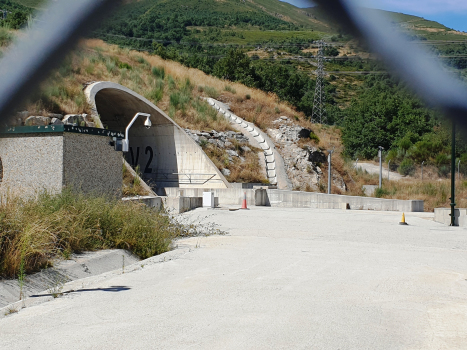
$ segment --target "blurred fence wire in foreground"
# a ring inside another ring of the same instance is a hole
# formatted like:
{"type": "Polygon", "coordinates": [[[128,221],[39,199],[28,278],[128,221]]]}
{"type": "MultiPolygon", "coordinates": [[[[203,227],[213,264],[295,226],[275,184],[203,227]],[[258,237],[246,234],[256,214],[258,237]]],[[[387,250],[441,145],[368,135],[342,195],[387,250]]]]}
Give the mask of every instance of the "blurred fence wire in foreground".
{"type": "Polygon", "coordinates": [[[120,4],[121,0],[57,0],[49,3],[48,8],[42,12],[35,24],[22,35],[18,41],[9,49],[0,61],[0,126],[22,104],[38,87],[42,80],[46,78],[52,69],[58,66],[69,51],[75,46],[79,39],[93,29],[116,7],[120,4]]]}
{"type": "MultiPolygon", "coordinates": [[[[74,46],[80,38],[96,27],[122,0],[59,0],[50,3],[48,8],[19,41],[9,49],[0,63],[0,122],[10,116],[20,105],[61,61],[74,46]]],[[[390,71],[404,80],[428,105],[441,110],[445,115],[465,128],[467,127],[467,87],[442,69],[440,61],[430,56],[424,49],[410,45],[406,39],[392,27],[388,19],[374,12],[370,15],[356,6],[355,1],[343,0],[312,0],[319,5],[342,27],[364,43],[385,62],[390,71]]]]}
{"type": "Polygon", "coordinates": [[[443,70],[441,62],[432,56],[421,47],[410,45],[406,38],[392,26],[389,19],[384,16],[372,11],[371,15],[357,6],[355,1],[343,0],[312,0],[319,5],[343,28],[367,46],[384,61],[391,73],[397,76],[407,83],[410,88],[429,106],[440,109],[443,114],[467,130],[467,87],[452,75],[443,70]]]}

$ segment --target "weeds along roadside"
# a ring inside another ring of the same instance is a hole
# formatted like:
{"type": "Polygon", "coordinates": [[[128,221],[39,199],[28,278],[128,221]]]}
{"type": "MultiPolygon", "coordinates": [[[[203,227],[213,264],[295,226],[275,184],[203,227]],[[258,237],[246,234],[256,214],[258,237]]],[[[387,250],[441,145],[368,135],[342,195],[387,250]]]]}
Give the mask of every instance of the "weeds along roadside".
{"type": "Polygon", "coordinates": [[[192,235],[221,233],[211,226],[207,231],[198,225],[180,222],[164,211],[160,212],[139,203],[125,202],[109,197],[78,194],[70,190],[64,190],[62,194],[54,195],[42,193],[35,199],[24,201],[17,199],[10,199],[7,203],[0,206],[0,277],[12,278],[21,274],[34,272],[51,265],[54,259],[70,257],[72,253],[105,249],[126,249],[143,259],[166,252],[170,249],[172,241],[177,238],[192,235]]]}

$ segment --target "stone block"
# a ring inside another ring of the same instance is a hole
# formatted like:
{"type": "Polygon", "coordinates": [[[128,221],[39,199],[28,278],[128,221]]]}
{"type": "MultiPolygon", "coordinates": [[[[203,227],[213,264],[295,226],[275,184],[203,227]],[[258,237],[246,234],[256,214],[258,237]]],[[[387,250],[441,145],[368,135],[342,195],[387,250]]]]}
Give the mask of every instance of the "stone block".
{"type": "Polygon", "coordinates": [[[63,124],[62,120],[61,120],[57,118],[52,118],[50,124],[51,125],[63,125],[63,124]]]}
{"type": "Polygon", "coordinates": [[[25,121],[25,125],[28,126],[45,126],[49,125],[51,120],[49,117],[39,116],[30,116],[32,117],[28,117],[25,121]]]}

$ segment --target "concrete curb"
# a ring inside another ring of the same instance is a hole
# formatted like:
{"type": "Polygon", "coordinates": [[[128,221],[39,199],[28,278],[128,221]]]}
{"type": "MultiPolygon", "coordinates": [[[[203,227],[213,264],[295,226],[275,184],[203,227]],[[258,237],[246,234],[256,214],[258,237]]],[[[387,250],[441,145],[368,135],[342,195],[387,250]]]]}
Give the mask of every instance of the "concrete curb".
{"type": "MultiPolygon", "coordinates": [[[[174,250],[140,261],[139,262],[125,267],[124,272],[126,274],[141,270],[146,266],[150,266],[178,259],[184,255],[192,251],[192,248],[178,248],[178,246],[174,250]]],[[[75,292],[79,292],[80,289],[83,289],[94,284],[123,274],[122,268],[97,275],[72,281],[64,284],[59,294],[67,294],[75,292]]],[[[38,297],[29,297],[24,299],[0,308],[0,319],[7,317],[11,313],[10,310],[14,310],[13,314],[20,311],[21,309],[39,305],[46,302],[51,301],[55,299],[48,290],[35,294],[38,297]]]]}

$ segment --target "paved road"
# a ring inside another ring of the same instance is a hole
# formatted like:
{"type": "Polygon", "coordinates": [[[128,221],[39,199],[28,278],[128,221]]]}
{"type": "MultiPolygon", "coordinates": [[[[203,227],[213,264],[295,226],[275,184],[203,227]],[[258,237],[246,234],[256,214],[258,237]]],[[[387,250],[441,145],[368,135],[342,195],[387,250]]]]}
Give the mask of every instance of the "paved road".
{"type": "MultiPolygon", "coordinates": [[[[358,168],[368,172],[370,174],[375,174],[379,175],[379,165],[377,165],[370,163],[358,162],[358,168]]],[[[389,174],[389,179],[397,181],[405,178],[408,178],[403,176],[396,172],[390,171],[389,174]]],[[[383,179],[387,180],[388,176],[388,169],[383,167],[383,179]]]]}
{"type": "Polygon", "coordinates": [[[467,349],[467,230],[445,227],[430,220],[427,213],[407,214],[408,226],[399,226],[400,213],[382,212],[264,208],[254,208],[249,211],[209,211],[197,210],[187,215],[208,215],[229,231],[229,235],[181,240],[173,260],[156,257],[143,268],[130,273],[116,274],[86,287],[87,291],[74,293],[37,306],[30,307],[0,320],[0,349],[372,349],[467,349]],[[107,288],[120,286],[111,292],[107,288]]]}

